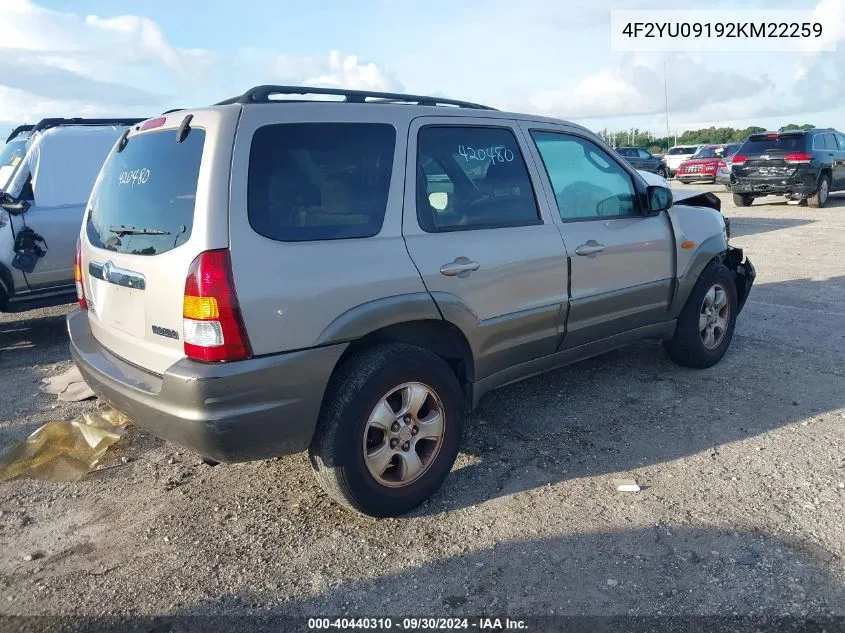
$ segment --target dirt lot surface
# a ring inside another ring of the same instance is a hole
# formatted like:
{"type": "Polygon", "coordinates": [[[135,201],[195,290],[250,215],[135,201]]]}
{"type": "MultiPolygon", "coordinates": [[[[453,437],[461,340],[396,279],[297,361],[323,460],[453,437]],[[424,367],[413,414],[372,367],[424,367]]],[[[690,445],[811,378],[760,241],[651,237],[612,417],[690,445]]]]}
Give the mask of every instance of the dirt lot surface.
{"type": "MultiPolygon", "coordinates": [[[[370,520],[339,509],[317,487],[303,454],[259,463],[210,467],[195,457],[133,428],[107,456],[106,465],[129,462],[70,485],[18,480],[0,486],[0,614],[300,614],[304,615],[613,614],[845,614],[845,196],[835,196],[824,210],[790,206],[772,197],[741,210],[722,192],[724,214],[732,218],[733,242],[747,249],[759,275],[725,360],[708,371],[685,370],[670,363],[659,344],[645,343],[508,387],[487,396],[469,424],[458,464],[442,490],[427,506],[401,520],[370,520]],[[634,477],[644,489],[638,493],[617,493],[612,479],[634,477]]],[[[69,367],[63,316],[69,308],[0,317],[0,446],[18,440],[48,420],[70,418],[95,404],[64,405],[38,391],[39,380],[69,367]]]]}

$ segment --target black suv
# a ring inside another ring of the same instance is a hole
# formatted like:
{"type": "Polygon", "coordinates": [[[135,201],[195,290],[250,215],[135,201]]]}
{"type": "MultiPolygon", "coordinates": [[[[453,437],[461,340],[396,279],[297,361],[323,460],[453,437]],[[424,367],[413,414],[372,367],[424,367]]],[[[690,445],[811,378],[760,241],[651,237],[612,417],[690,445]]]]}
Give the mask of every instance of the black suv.
{"type": "Polygon", "coordinates": [[[655,157],[647,151],[641,148],[633,147],[618,147],[615,151],[636,169],[655,173],[664,178],[669,178],[669,170],[663,162],[661,157],[655,157]]]}
{"type": "Polygon", "coordinates": [[[845,135],[833,129],[815,129],[761,133],[749,136],[733,158],[733,165],[730,179],[734,202],[738,206],[750,206],[755,197],[770,195],[784,195],[788,200],[805,201],[812,207],[823,207],[832,191],[845,190],[845,135]]]}

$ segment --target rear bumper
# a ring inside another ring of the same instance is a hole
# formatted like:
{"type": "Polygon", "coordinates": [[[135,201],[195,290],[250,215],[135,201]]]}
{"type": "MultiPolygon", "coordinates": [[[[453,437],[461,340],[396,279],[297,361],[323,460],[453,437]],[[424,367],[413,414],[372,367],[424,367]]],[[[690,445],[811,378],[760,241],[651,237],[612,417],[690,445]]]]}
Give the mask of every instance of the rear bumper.
{"type": "Polygon", "coordinates": [[[731,190],[735,193],[761,195],[791,195],[803,197],[808,197],[815,193],[818,182],[817,175],[801,173],[792,178],[763,179],[731,176],[731,190]]]}
{"type": "Polygon", "coordinates": [[[220,462],[232,462],[264,459],[301,451],[308,447],[314,432],[327,382],[347,344],[335,345],[229,363],[206,364],[184,359],[175,363],[160,377],[121,360],[101,346],[91,333],[86,312],[75,309],[67,318],[71,355],[87,383],[101,399],[126,416],[137,426],[178,445],[220,462]]]}
{"type": "Polygon", "coordinates": [[[730,185],[731,183],[730,174],[729,170],[725,172],[717,172],[715,179],[715,183],[717,184],[730,185]]]}

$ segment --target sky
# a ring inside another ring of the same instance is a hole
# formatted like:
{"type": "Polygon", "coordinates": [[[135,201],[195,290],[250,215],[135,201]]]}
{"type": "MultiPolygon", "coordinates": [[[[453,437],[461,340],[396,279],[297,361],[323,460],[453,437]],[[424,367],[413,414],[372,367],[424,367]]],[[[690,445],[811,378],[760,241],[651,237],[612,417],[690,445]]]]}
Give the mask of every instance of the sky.
{"type": "Polygon", "coordinates": [[[712,125],[742,127],[757,125],[773,129],[791,122],[845,128],[845,0],[710,0],[705,8],[810,9],[837,33],[837,51],[789,53],[630,53],[610,51],[610,9],[662,9],[683,4],[646,0],[245,0],[235,2],[167,0],[0,0],[0,134],[17,124],[51,116],[153,116],[171,108],[203,106],[240,93],[254,85],[272,83],[325,86],[431,94],[484,103],[502,109],[571,119],[594,130],[637,127],[666,135],[664,71],[665,66],[671,134],[712,125]]]}

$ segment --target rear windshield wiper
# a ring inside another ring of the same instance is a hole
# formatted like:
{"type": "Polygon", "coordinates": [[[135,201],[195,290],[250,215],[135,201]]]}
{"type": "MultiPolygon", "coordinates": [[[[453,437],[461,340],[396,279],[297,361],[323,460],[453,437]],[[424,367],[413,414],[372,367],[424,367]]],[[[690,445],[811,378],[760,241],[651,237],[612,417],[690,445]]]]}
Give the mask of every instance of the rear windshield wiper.
{"type": "Polygon", "coordinates": [[[136,235],[170,235],[169,231],[145,228],[143,229],[137,229],[133,227],[127,227],[122,225],[120,226],[113,226],[109,228],[109,231],[119,236],[136,235]]]}

